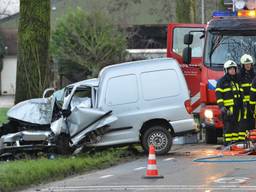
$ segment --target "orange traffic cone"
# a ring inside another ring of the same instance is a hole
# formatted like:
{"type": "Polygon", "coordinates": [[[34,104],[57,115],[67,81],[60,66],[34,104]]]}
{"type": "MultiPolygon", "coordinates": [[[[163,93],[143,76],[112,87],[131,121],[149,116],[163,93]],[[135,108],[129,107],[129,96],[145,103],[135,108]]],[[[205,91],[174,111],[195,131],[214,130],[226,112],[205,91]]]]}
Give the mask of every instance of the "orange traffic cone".
{"type": "Polygon", "coordinates": [[[158,173],[156,162],[156,160],[155,149],[153,145],[150,145],[149,150],[148,164],[147,167],[146,176],[142,177],[145,178],[163,178],[163,176],[159,176],[158,173]]]}

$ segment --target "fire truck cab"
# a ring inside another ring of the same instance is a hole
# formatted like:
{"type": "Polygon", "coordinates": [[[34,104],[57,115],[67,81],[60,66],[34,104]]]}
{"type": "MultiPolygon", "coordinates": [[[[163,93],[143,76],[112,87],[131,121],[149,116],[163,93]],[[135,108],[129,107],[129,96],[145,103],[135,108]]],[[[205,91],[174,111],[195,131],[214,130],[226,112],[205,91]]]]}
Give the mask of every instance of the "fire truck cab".
{"type": "Polygon", "coordinates": [[[168,25],[167,52],[167,57],[175,58],[180,64],[188,85],[190,91],[192,111],[200,127],[205,129],[205,137],[206,143],[212,144],[217,143],[217,137],[222,135],[223,121],[222,123],[220,111],[216,103],[215,90],[217,82],[224,74],[223,67],[224,62],[231,59],[235,61],[240,66],[240,59],[243,54],[249,54],[255,58],[256,56],[256,2],[248,0],[247,1],[237,0],[230,4],[230,10],[226,11],[218,11],[213,13],[213,18],[206,25],[196,24],[188,24],[172,23],[168,25]]]}

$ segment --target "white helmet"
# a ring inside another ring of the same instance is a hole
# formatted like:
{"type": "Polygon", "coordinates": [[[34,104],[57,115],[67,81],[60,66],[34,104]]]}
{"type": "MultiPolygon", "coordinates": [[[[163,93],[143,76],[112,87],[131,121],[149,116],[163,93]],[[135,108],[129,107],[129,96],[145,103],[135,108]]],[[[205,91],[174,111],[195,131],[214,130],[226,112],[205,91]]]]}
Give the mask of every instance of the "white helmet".
{"type": "Polygon", "coordinates": [[[228,69],[228,68],[235,67],[237,70],[237,63],[236,65],[235,61],[231,60],[229,60],[225,62],[224,65],[224,70],[226,74],[228,69]]]}
{"type": "Polygon", "coordinates": [[[247,64],[253,64],[254,63],[253,60],[252,56],[248,55],[249,54],[244,54],[241,58],[240,60],[241,64],[244,64],[242,65],[247,64]]]}

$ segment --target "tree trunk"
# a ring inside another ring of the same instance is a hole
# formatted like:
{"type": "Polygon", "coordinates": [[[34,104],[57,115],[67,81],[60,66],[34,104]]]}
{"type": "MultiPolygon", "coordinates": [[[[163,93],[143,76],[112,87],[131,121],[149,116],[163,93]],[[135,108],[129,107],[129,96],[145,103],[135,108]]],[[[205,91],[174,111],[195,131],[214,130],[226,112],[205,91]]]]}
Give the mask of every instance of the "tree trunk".
{"type": "Polygon", "coordinates": [[[17,73],[16,90],[15,103],[31,98],[37,97],[41,96],[43,91],[49,84],[49,76],[50,72],[48,54],[49,43],[50,33],[50,0],[20,0],[20,17],[18,31],[18,60],[17,73]]]}
{"type": "Polygon", "coordinates": [[[177,22],[182,23],[190,23],[191,21],[191,1],[189,0],[176,0],[176,18],[177,22]]]}
{"type": "Polygon", "coordinates": [[[190,0],[190,4],[191,12],[190,11],[191,16],[191,20],[189,20],[193,23],[196,23],[196,19],[197,15],[196,16],[197,9],[196,4],[196,0],[190,0]]]}

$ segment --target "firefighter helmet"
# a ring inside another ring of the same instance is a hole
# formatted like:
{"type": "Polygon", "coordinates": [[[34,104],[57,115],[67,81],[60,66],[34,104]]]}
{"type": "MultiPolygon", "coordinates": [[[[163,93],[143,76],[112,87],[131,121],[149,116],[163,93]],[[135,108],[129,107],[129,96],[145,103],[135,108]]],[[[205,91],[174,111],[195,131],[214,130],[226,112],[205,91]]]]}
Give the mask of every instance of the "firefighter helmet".
{"type": "Polygon", "coordinates": [[[240,60],[241,64],[244,64],[242,65],[247,64],[253,64],[254,63],[253,60],[252,56],[248,55],[249,54],[244,54],[241,58],[240,60]]]}
{"type": "Polygon", "coordinates": [[[237,70],[237,65],[235,61],[231,60],[229,60],[225,62],[224,65],[224,70],[226,74],[228,69],[228,68],[235,67],[237,70]]]}

